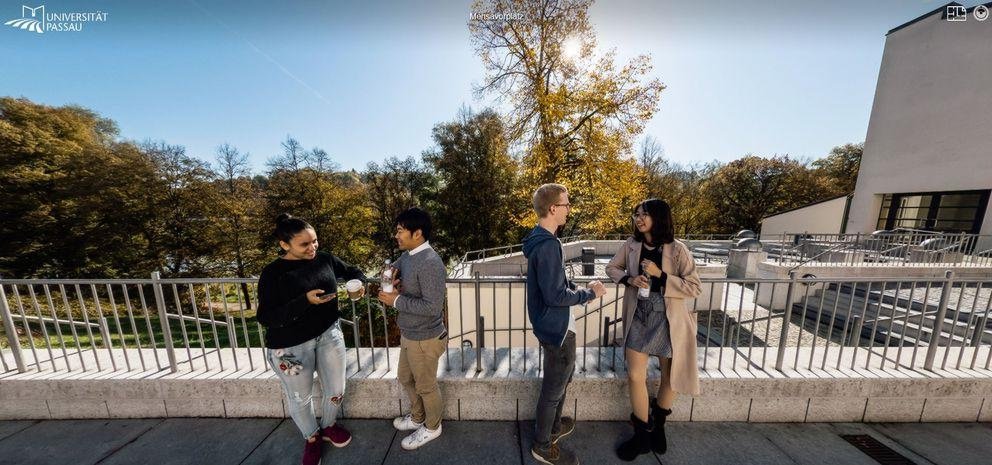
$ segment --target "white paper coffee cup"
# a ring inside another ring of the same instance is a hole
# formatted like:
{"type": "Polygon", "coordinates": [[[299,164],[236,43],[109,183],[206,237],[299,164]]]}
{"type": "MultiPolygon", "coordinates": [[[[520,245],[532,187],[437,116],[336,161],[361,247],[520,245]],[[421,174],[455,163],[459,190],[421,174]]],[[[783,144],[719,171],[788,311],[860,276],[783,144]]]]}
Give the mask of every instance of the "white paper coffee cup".
{"type": "Polygon", "coordinates": [[[346,289],[349,295],[352,300],[357,300],[359,297],[359,292],[364,286],[361,280],[353,279],[346,282],[346,289]]]}

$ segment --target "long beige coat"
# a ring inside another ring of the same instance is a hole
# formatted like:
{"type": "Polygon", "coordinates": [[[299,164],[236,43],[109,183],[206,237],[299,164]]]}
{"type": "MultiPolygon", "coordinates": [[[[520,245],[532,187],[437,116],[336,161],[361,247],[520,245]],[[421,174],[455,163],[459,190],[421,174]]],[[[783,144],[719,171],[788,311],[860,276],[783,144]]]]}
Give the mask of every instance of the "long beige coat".
{"type": "MultiPolygon", "coordinates": [[[[671,374],[671,383],[673,391],[684,394],[699,395],[699,389],[696,336],[697,332],[696,314],[691,311],[686,301],[701,295],[701,284],[691,252],[685,244],[677,240],[663,246],[662,261],[662,270],[668,274],[664,294],[673,350],[671,374]]],[[[617,284],[625,276],[637,276],[640,272],[640,253],[642,244],[630,237],[606,267],[606,274],[617,284]]],[[[624,290],[623,305],[624,341],[626,341],[637,302],[637,288],[630,286],[624,290]]]]}

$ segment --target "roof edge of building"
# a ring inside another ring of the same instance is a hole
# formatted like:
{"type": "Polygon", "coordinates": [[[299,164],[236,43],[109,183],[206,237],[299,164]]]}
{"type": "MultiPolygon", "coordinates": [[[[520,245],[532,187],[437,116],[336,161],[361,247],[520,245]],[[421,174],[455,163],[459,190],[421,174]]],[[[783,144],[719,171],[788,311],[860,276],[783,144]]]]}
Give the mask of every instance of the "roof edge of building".
{"type": "Polygon", "coordinates": [[[950,2],[937,8],[918,17],[893,28],[889,30],[886,34],[887,36],[899,30],[903,29],[931,16],[939,12],[942,12],[942,15],[946,15],[947,7],[950,6],[963,6],[959,3],[955,2],[950,2]]]}
{"type": "Polygon", "coordinates": [[[763,220],[776,216],[788,213],[809,207],[820,204],[836,200],[847,197],[852,197],[854,193],[852,192],[846,194],[822,200],[793,208],[762,217],[762,221],[763,220]]]}

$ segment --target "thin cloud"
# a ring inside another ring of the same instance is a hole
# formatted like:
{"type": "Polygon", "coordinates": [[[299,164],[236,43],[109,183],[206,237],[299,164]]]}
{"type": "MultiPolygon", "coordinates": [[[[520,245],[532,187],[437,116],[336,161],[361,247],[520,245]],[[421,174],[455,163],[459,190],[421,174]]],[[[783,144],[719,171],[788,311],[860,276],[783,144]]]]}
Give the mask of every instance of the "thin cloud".
{"type": "Polygon", "coordinates": [[[248,39],[228,25],[194,0],[189,0],[189,2],[219,24],[229,32],[245,42],[250,48],[269,62],[274,65],[284,74],[311,92],[320,100],[331,106],[331,102],[325,98],[322,94],[303,80],[295,75],[273,57],[261,49],[248,39]]]}

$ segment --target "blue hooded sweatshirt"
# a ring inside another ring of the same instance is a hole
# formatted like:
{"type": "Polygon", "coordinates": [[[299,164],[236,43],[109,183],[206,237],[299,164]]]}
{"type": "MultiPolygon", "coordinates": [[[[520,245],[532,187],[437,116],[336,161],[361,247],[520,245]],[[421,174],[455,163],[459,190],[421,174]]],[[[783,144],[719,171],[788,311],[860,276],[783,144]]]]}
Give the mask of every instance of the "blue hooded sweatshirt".
{"type": "Polygon", "coordinates": [[[528,315],[536,336],[541,343],[559,345],[563,343],[569,326],[570,314],[570,307],[595,299],[595,294],[589,289],[576,290],[576,286],[566,279],[562,244],[555,235],[538,225],[523,239],[523,254],[528,259],[527,282],[527,296],[528,315]]]}

